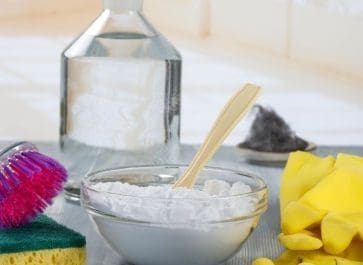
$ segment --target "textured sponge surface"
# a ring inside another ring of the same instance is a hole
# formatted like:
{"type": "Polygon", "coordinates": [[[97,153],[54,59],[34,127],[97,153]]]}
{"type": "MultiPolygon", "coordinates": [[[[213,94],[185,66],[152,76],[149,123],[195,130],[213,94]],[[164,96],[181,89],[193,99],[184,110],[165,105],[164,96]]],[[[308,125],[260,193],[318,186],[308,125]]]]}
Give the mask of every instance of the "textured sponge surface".
{"type": "MultiPolygon", "coordinates": [[[[63,226],[57,223],[51,219],[43,215],[41,215],[29,224],[21,227],[10,229],[0,230],[0,251],[1,255],[6,254],[24,252],[34,252],[42,250],[64,249],[69,248],[82,248],[86,245],[85,239],[82,235],[63,226]]],[[[17,263],[9,263],[13,265],[17,263]]],[[[0,264],[7,264],[1,262],[0,264]]],[[[65,264],[64,262],[59,264],[65,264]]]]}
{"type": "Polygon", "coordinates": [[[85,248],[67,248],[65,249],[61,249],[45,250],[30,252],[25,252],[5,254],[0,255],[0,264],[3,265],[84,265],[86,260],[85,248]]]}

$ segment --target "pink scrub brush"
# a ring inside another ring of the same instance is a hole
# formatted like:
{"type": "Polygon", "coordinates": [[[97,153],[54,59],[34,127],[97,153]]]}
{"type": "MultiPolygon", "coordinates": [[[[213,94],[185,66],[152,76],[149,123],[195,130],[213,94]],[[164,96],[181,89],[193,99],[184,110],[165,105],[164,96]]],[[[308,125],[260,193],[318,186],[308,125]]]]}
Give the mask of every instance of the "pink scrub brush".
{"type": "Polygon", "coordinates": [[[67,178],[67,173],[64,167],[56,161],[40,153],[34,145],[26,142],[22,142],[10,146],[0,152],[0,228],[10,228],[19,226],[29,222],[45,210],[46,207],[52,203],[52,199],[61,191],[67,178]]]}

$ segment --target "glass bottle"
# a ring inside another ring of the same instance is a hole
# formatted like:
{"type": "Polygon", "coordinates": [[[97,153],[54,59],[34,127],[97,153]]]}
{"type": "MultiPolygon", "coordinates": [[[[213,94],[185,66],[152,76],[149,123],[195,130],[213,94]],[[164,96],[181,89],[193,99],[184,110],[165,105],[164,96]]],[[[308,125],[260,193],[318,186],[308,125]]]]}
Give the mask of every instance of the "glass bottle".
{"type": "Polygon", "coordinates": [[[61,88],[61,110],[60,143],[63,150],[74,146],[83,146],[106,149],[118,150],[133,156],[138,163],[158,163],[172,162],[179,144],[180,124],[180,94],[181,72],[181,57],[177,50],[148,22],[142,12],[143,0],[103,0],[104,9],[95,21],[74,41],[66,48],[62,55],[61,88]]]}
{"type": "Polygon", "coordinates": [[[103,0],[103,11],[89,27],[63,51],[61,61],[61,107],[60,144],[63,151],[63,160],[68,168],[70,179],[65,188],[66,199],[78,201],[79,183],[82,177],[89,172],[117,166],[127,166],[145,164],[177,163],[180,133],[180,119],[181,57],[177,50],[148,22],[142,12],[143,0],[103,0]]]}

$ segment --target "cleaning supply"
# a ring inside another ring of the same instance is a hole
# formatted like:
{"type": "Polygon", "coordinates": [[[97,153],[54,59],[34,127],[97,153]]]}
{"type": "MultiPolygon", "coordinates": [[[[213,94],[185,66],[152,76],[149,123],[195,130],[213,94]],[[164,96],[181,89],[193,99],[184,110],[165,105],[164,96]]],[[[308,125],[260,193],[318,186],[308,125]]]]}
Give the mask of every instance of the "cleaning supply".
{"type": "Polygon", "coordinates": [[[41,215],[32,222],[26,225],[16,228],[0,230],[0,265],[36,265],[40,264],[49,265],[84,265],[86,258],[85,243],[85,238],[81,235],[57,223],[53,220],[43,215],[41,215]]]}
{"type": "Polygon", "coordinates": [[[314,155],[310,153],[298,151],[290,154],[289,158],[282,176],[281,184],[280,201],[281,213],[283,214],[286,207],[290,202],[298,200],[300,197],[313,187],[324,177],[333,170],[335,160],[331,155],[325,158],[321,158],[314,155]]]}
{"type": "MultiPolygon", "coordinates": [[[[284,239],[283,244],[290,249],[303,250],[295,246],[291,248],[291,242],[286,244],[287,235],[297,234],[306,229],[310,230],[314,229],[319,229],[321,239],[325,252],[334,255],[339,255],[347,249],[355,237],[361,235],[363,224],[363,159],[359,157],[345,154],[339,154],[331,167],[331,157],[323,158],[313,157],[310,153],[311,159],[308,161],[304,160],[307,154],[301,153],[294,153],[290,159],[291,164],[285,168],[293,170],[284,173],[282,181],[281,195],[282,229],[284,236],[280,237],[284,239]],[[296,194],[293,201],[286,203],[283,199],[288,193],[293,192],[288,188],[297,183],[299,188],[310,187],[303,192],[296,194]],[[301,160],[305,161],[302,167],[294,169],[293,165],[302,161],[301,160]],[[290,180],[287,176],[291,176],[290,180]]],[[[319,249],[318,245],[315,249],[319,249]]]]}
{"type": "Polygon", "coordinates": [[[363,257],[362,255],[356,256],[354,260],[347,255],[339,256],[330,255],[321,250],[307,251],[294,251],[288,250],[284,253],[274,261],[266,258],[262,258],[256,259],[253,263],[253,265],[363,265],[362,259],[363,257]]]}
{"type": "Polygon", "coordinates": [[[34,145],[26,142],[22,142],[10,146],[0,152],[0,229],[7,228],[16,227],[27,223],[33,219],[39,214],[43,212],[48,205],[51,204],[52,200],[62,189],[67,177],[67,173],[64,167],[55,160],[40,153],[34,145]]]}
{"type": "MultiPolygon", "coordinates": [[[[205,182],[204,186],[200,189],[174,188],[170,185],[154,186],[138,186],[120,182],[103,182],[92,185],[92,189],[102,192],[108,192],[117,194],[121,194],[126,197],[121,200],[119,198],[103,196],[101,195],[97,196],[98,206],[106,206],[105,211],[113,212],[126,218],[143,222],[156,223],[160,223],[172,226],[177,222],[181,228],[184,223],[186,228],[198,228],[205,230],[205,222],[221,222],[239,216],[247,215],[256,209],[256,198],[248,196],[243,197],[238,195],[253,192],[250,186],[241,181],[231,184],[225,181],[216,179],[210,179],[205,182]],[[231,198],[218,201],[219,197],[227,197],[231,195],[231,198]],[[132,196],[136,194],[140,198],[146,198],[139,200],[132,196]],[[197,223],[202,223],[199,228],[197,223]],[[201,204],[196,200],[202,200],[201,204]],[[140,203],[144,206],[140,209],[140,203]]],[[[244,226],[246,233],[251,228],[249,222],[245,222],[244,226]]],[[[171,233],[168,230],[167,234],[171,233]]]]}
{"type": "Polygon", "coordinates": [[[260,265],[271,263],[277,265],[296,265],[300,264],[331,265],[341,264],[354,265],[363,265],[363,170],[363,157],[345,154],[338,154],[337,158],[329,157],[322,158],[303,152],[297,152],[291,154],[282,177],[280,197],[281,219],[282,232],[279,236],[279,240],[288,250],[274,261],[265,258],[255,260],[254,265],[260,265]]]}
{"type": "Polygon", "coordinates": [[[289,157],[290,153],[298,150],[310,152],[316,149],[316,144],[305,140],[301,137],[297,136],[284,119],[280,116],[272,109],[264,107],[260,105],[255,105],[256,113],[248,134],[245,140],[237,145],[238,151],[243,158],[248,161],[261,164],[267,163],[268,164],[285,164],[289,157]]]}
{"type": "Polygon", "coordinates": [[[96,229],[108,245],[123,257],[126,264],[153,265],[213,265],[222,264],[238,252],[258,225],[260,218],[267,207],[267,187],[263,179],[254,175],[227,169],[208,167],[201,172],[201,177],[194,189],[176,188],[172,186],[175,181],[185,170],[187,166],[179,165],[161,165],[155,166],[130,167],[116,168],[100,171],[88,175],[82,182],[81,202],[96,229]]]}
{"type": "Polygon", "coordinates": [[[284,119],[277,114],[274,110],[264,107],[260,105],[256,105],[255,108],[257,111],[256,116],[252,124],[248,135],[245,141],[239,144],[239,148],[246,148],[258,151],[267,152],[276,152],[280,153],[289,152],[300,150],[305,150],[309,147],[309,142],[297,136],[284,119]]]}
{"type": "Polygon", "coordinates": [[[281,243],[287,248],[293,250],[311,250],[320,249],[323,245],[322,241],[318,238],[318,235],[313,233],[305,230],[299,233],[288,235],[281,233],[278,237],[281,243]]]}

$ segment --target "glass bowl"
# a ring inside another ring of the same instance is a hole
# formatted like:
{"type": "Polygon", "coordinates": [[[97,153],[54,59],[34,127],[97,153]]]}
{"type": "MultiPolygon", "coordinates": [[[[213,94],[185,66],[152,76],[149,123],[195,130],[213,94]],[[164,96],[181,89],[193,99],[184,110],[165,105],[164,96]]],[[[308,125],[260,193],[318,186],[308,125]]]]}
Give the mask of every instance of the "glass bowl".
{"type": "Polygon", "coordinates": [[[89,174],[83,181],[81,187],[81,203],[88,213],[98,232],[108,244],[128,262],[138,265],[158,265],[162,264],[175,265],[217,265],[234,256],[241,248],[243,244],[256,227],[261,216],[267,208],[267,187],[263,179],[252,174],[243,172],[219,168],[207,167],[201,173],[194,188],[201,189],[205,181],[213,179],[222,180],[232,184],[238,182],[242,182],[250,186],[251,190],[231,196],[226,196],[207,198],[166,198],[160,195],[143,196],[115,191],[110,192],[99,189],[100,183],[109,183],[113,184],[120,182],[145,187],[149,186],[172,185],[182,174],[187,167],[183,165],[164,165],[160,166],[146,166],[110,169],[89,174]],[[215,209],[222,206],[223,215],[214,214],[215,209]],[[231,211],[232,207],[236,207],[236,202],[238,206],[237,210],[231,211]]]}

